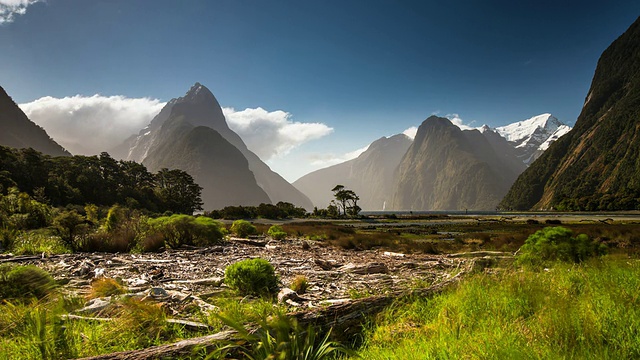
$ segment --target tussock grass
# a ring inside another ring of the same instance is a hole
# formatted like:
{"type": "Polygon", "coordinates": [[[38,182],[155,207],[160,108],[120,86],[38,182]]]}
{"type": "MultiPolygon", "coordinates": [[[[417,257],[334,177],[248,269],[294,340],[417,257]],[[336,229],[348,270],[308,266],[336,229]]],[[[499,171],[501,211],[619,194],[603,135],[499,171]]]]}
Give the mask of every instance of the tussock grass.
{"type": "Polygon", "coordinates": [[[94,280],[91,284],[91,290],[88,297],[90,299],[109,296],[123,294],[127,291],[125,287],[119,283],[115,279],[109,278],[101,278],[94,280]]]}
{"type": "Polygon", "coordinates": [[[495,275],[480,274],[466,280],[455,289],[430,299],[421,298],[400,302],[381,315],[366,332],[365,343],[359,354],[365,359],[439,359],[443,358],[496,359],[510,358],[529,359],[595,358],[602,359],[640,358],[640,297],[637,290],[640,286],[640,261],[608,257],[605,261],[594,259],[579,265],[557,264],[549,271],[517,270],[495,275]]]}

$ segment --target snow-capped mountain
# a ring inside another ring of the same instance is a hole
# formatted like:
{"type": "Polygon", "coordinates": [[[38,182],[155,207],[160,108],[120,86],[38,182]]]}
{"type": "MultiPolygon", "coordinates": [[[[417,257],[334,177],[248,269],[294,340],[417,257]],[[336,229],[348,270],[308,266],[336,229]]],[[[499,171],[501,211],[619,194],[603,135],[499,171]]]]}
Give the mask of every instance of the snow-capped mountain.
{"type": "Polygon", "coordinates": [[[549,146],[552,143],[572,129],[564,124],[551,114],[545,113],[531,118],[504,126],[498,127],[494,129],[518,150],[518,156],[527,166],[540,156],[549,146]]]}

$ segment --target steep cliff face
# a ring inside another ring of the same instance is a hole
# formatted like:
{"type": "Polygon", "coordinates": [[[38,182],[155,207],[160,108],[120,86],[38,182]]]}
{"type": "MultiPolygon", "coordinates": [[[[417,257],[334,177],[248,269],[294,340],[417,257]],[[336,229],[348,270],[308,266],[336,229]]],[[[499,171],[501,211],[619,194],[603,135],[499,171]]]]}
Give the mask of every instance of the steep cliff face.
{"type": "Polygon", "coordinates": [[[412,142],[404,133],[388,137],[383,137],[373,142],[367,150],[354,159],[332,166],[312,172],[295,181],[293,185],[310,198],[314,205],[320,208],[325,208],[333,198],[331,190],[335,185],[340,184],[354,191],[361,199],[358,205],[364,210],[382,210],[391,205],[391,200],[394,181],[394,173],[400,161],[412,142]]]}
{"type": "Polygon", "coordinates": [[[508,149],[509,146],[504,139],[494,133],[486,135],[477,130],[461,130],[447,119],[431,116],[420,125],[414,141],[398,166],[392,208],[398,210],[493,210],[525,165],[509,152],[497,153],[502,149],[508,149]]]}
{"type": "Polygon", "coordinates": [[[46,131],[31,121],[5,91],[1,86],[0,88],[0,145],[16,148],[32,148],[47,155],[56,156],[67,156],[71,155],[61,146],[49,137],[46,131]]]}
{"type": "Polygon", "coordinates": [[[193,176],[196,183],[203,187],[202,194],[203,206],[205,210],[219,209],[229,205],[256,205],[270,202],[269,196],[257,185],[254,175],[249,169],[247,160],[240,151],[222,137],[219,133],[212,129],[204,126],[197,126],[185,121],[182,115],[172,115],[162,126],[159,130],[159,139],[167,139],[155,141],[143,163],[149,169],[155,172],[162,168],[179,169],[186,171],[193,176]]]}
{"type": "Polygon", "coordinates": [[[573,129],[555,142],[519,177],[501,203],[501,207],[507,209],[536,209],[607,210],[637,209],[640,204],[640,17],[629,29],[609,46],[600,57],[585,103],[573,129]]]}
{"type": "MultiPolygon", "coordinates": [[[[229,128],[218,101],[210,91],[203,85],[196,83],[183,97],[171,100],[151,122],[151,123],[136,136],[128,139],[119,147],[113,150],[114,157],[150,164],[156,161],[146,160],[150,157],[158,158],[152,153],[159,144],[170,140],[160,129],[170,120],[177,118],[195,127],[204,127],[214,130],[238,150],[245,157],[257,183],[269,197],[270,201],[260,201],[276,203],[280,201],[289,202],[309,210],[313,207],[310,200],[278,174],[274,172],[252,152],[247,147],[238,135],[229,128]]],[[[185,168],[190,160],[185,156],[182,160],[185,168]]],[[[214,151],[209,156],[218,156],[214,151]]],[[[217,171],[227,171],[224,167],[217,171]]]]}

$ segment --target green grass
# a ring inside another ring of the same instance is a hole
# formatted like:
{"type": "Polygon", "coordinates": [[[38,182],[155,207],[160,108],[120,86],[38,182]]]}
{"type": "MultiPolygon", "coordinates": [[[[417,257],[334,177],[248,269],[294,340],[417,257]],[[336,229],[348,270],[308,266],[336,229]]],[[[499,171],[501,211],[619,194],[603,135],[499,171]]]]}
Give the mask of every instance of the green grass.
{"type": "Polygon", "coordinates": [[[59,236],[52,235],[48,229],[40,229],[39,230],[25,231],[19,233],[16,237],[10,251],[16,255],[31,255],[44,253],[48,255],[55,254],[69,253],[71,252],[64,244],[59,236]]]}
{"type": "Polygon", "coordinates": [[[87,320],[63,320],[61,316],[78,307],[84,302],[79,299],[66,299],[59,297],[24,303],[3,303],[0,307],[0,359],[63,359],[88,356],[148,347],[203,334],[185,331],[182,326],[165,322],[166,317],[162,309],[157,305],[133,300],[125,301],[121,304],[113,321],[106,322],[87,320]]]}
{"type": "Polygon", "coordinates": [[[637,260],[607,257],[603,260],[594,259],[580,265],[558,264],[549,271],[516,270],[497,275],[480,274],[465,280],[454,289],[430,299],[419,298],[401,301],[378,317],[365,333],[365,344],[359,353],[364,359],[445,359],[454,358],[477,359],[571,359],[575,358],[626,359],[640,357],[640,265],[637,260]]]}

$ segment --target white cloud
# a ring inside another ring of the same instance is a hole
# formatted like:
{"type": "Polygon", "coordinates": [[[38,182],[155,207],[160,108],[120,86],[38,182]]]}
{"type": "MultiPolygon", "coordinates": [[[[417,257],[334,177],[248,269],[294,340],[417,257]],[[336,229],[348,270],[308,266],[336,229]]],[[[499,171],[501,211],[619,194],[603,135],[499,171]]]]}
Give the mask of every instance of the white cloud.
{"type": "Polygon", "coordinates": [[[78,95],[71,97],[60,98],[44,97],[32,102],[18,105],[30,119],[45,129],[50,136],[73,154],[92,155],[107,151],[118,145],[126,138],[137,133],[148,124],[153,117],[160,111],[165,104],[156,99],[142,98],[127,98],[123,96],[112,96],[108,97],[99,95],[88,97],[78,95]]]}
{"type": "Polygon", "coordinates": [[[475,122],[475,120],[468,124],[465,124],[458,114],[454,113],[451,114],[447,114],[445,117],[449,119],[453,124],[457,126],[462,130],[469,130],[476,129],[475,127],[469,126],[475,122]]]}
{"type": "Polygon", "coordinates": [[[0,0],[0,24],[10,23],[14,21],[16,15],[23,15],[26,13],[27,7],[38,2],[40,2],[43,0],[0,0]]]}
{"type": "Polygon", "coordinates": [[[415,137],[417,133],[418,128],[416,126],[412,126],[401,132],[413,140],[415,137]]]}
{"type": "Polygon", "coordinates": [[[364,152],[369,148],[370,144],[358,149],[353,151],[342,154],[327,153],[321,154],[314,154],[309,156],[310,163],[315,167],[322,168],[330,166],[354,159],[364,152]]]}
{"type": "Polygon", "coordinates": [[[323,137],[333,132],[333,128],[321,123],[307,123],[295,122],[291,120],[291,114],[280,110],[270,112],[259,107],[254,109],[248,108],[239,112],[232,108],[223,108],[223,112],[227,120],[229,127],[241,137],[249,149],[255,153],[264,161],[276,157],[285,155],[295,148],[306,142],[323,137]]]}

